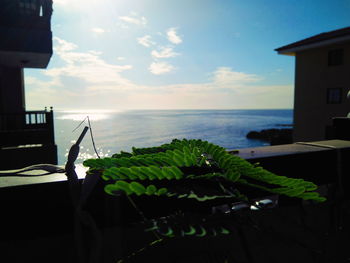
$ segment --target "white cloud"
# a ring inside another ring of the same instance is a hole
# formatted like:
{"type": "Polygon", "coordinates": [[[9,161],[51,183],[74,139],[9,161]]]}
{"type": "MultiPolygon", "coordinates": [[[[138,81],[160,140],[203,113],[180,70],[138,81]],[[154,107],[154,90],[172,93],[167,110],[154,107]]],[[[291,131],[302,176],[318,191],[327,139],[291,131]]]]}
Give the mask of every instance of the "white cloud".
{"type": "Polygon", "coordinates": [[[179,55],[179,53],[174,52],[172,48],[168,47],[162,47],[161,46],[160,51],[154,50],[151,53],[151,55],[155,58],[168,58],[175,57],[179,55]]]}
{"type": "Polygon", "coordinates": [[[255,83],[261,80],[263,79],[258,76],[253,74],[249,74],[241,72],[236,72],[231,69],[232,68],[226,67],[218,67],[213,73],[213,83],[220,86],[225,87],[238,87],[251,83],[255,83]]]}
{"type": "Polygon", "coordinates": [[[152,74],[159,75],[171,72],[172,71],[175,69],[172,65],[166,62],[154,62],[149,66],[149,70],[152,74]]]}
{"type": "Polygon", "coordinates": [[[102,107],[107,104],[112,105],[112,101],[117,101],[116,99],[112,99],[110,93],[123,92],[126,90],[133,90],[138,88],[135,84],[121,76],[121,72],[132,69],[132,65],[115,65],[107,63],[100,57],[101,53],[96,51],[82,52],[77,52],[78,46],[65,40],[55,37],[54,41],[55,59],[59,58],[63,62],[62,66],[56,67],[43,71],[43,75],[50,78],[48,82],[29,76],[25,78],[27,88],[28,104],[28,108],[41,108],[48,105],[52,105],[59,108],[78,108],[84,105],[87,107],[102,107]]]}
{"type": "Polygon", "coordinates": [[[149,47],[155,44],[156,43],[151,40],[151,36],[149,35],[145,35],[145,36],[138,38],[137,39],[138,43],[146,47],[149,47]]]}
{"type": "MultiPolygon", "coordinates": [[[[26,101],[29,109],[38,109],[52,105],[56,109],[82,109],[86,108],[105,109],[140,109],[144,108],[155,109],[181,109],[247,108],[291,108],[293,104],[293,85],[263,85],[259,76],[243,72],[238,72],[228,67],[219,67],[214,70],[207,81],[200,83],[180,83],[169,85],[140,85],[128,79],[122,75],[124,71],[132,69],[132,65],[121,65],[109,64],[101,58],[101,53],[95,51],[79,52],[77,45],[59,38],[54,38],[55,54],[53,58],[61,60],[60,65],[47,70],[42,70],[42,77],[36,73],[36,77],[26,74],[25,80],[26,90],[26,101]]],[[[149,67],[151,73],[157,75],[169,73],[175,70],[174,66],[165,62],[152,62],[149,67]]]]}
{"type": "Polygon", "coordinates": [[[57,42],[57,44],[58,45],[54,46],[54,51],[58,53],[63,53],[69,51],[71,51],[77,48],[78,46],[75,44],[64,40],[57,37],[53,37],[53,40],[57,42]]]}
{"type": "Polygon", "coordinates": [[[147,19],[143,16],[141,17],[139,16],[135,13],[131,13],[130,16],[122,16],[118,17],[119,19],[120,20],[124,22],[129,24],[133,24],[141,26],[145,26],[147,23],[147,19]]]}
{"type": "Polygon", "coordinates": [[[118,62],[119,61],[121,61],[125,60],[125,57],[122,57],[121,56],[117,57],[118,62]]]}
{"type": "Polygon", "coordinates": [[[73,108],[76,103],[73,101],[79,101],[79,94],[73,89],[65,88],[59,80],[61,79],[53,78],[49,81],[44,81],[35,77],[27,76],[25,77],[26,93],[26,98],[28,98],[26,102],[26,106],[28,109],[35,110],[42,109],[47,106],[54,106],[54,109],[71,104],[73,108]]]}
{"type": "Polygon", "coordinates": [[[187,84],[169,85],[161,86],[150,92],[146,86],[145,89],[131,94],[125,98],[123,102],[118,101],[119,104],[113,104],[128,109],[240,109],[283,108],[292,108],[292,103],[293,85],[257,86],[247,88],[240,94],[230,90],[222,91],[218,91],[210,85],[197,84],[187,84]]]}
{"type": "Polygon", "coordinates": [[[118,74],[133,67],[130,65],[114,65],[106,63],[103,59],[100,58],[101,52],[96,51],[80,52],[75,51],[78,47],[78,46],[62,39],[54,37],[55,45],[54,49],[57,56],[67,64],[63,66],[49,69],[44,72],[45,75],[58,79],[61,79],[67,77],[71,77],[80,79],[85,82],[90,83],[100,83],[127,84],[130,82],[122,77],[118,74]]]}
{"type": "Polygon", "coordinates": [[[93,27],[92,29],[91,27],[91,31],[98,34],[102,34],[106,32],[107,31],[102,28],[97,27],[93,27]]]}
{"type": "MultiPolygon", "coordinates": [[[[58,79],[52,79],[49,81],[44,81],[39,79],[35,77],[30,76],[26,76],[25,81],[25,85],[32,85],[36,87],[37,88],[44,89],[48,89],[53,86],[60,86],[61,84],[58,79]]],[[[51,90],[50,94],[52,92],[51,90]]]]}
{"type": "Polygon", "coordinates": [[[170,42],[174,44],[179,44],[183,42],[181,38],[177,34],[177,29],[175,28],[169,28],[167,31],[167,37],[170,42]]]}

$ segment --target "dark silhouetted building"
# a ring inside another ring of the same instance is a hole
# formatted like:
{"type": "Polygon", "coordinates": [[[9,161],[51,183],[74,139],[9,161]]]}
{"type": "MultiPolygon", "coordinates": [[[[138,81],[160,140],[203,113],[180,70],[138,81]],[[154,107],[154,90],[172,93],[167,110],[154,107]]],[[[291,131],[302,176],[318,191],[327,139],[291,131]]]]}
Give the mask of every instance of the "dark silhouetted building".
{"type": "Polygon", "coordinates": [[[52,35],[50,22],[52,13],[52,0],[0,0],[0,161],[0,169],[7,169],[18,168],[32,164],[43,163],[57,163],[57,147],[54,140],[53,114],[52,109],[40,111],[26,111],[25,104],[24,81],[23,68],[46,68],[52,55],[52,35]]]}
{"type": "Polygon", "coordinates": [[[319,34],[285,46],[275,49],[279,54],[295,56],[296,60],[295,71],[294,119],[294,130],[293,135],[294,141],[310,141],[323,140],[328,136],[326,131],[331,131],[332,121],[332,117],[346,117],[350,109],[350,101],[345,98],[350,88],[350,27],[319,34]]]}

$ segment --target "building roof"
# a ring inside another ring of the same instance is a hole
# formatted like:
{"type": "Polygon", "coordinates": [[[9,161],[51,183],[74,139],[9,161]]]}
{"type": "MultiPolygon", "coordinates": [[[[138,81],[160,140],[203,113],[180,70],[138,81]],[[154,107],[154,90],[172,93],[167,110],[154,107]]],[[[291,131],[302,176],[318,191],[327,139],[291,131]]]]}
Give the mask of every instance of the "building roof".
{"type": "Polygon", "coordinates": [[[326,32],[301,40],[281,47],[274,50],[280,54],[289,55],[295,55],[295,53],[301,51],[314,48],[325,46],[332,44],[339,43],[347,41],[350,41],[350,27],[345,27],[347,28],[342,28],[337,30],[326,32]]]}

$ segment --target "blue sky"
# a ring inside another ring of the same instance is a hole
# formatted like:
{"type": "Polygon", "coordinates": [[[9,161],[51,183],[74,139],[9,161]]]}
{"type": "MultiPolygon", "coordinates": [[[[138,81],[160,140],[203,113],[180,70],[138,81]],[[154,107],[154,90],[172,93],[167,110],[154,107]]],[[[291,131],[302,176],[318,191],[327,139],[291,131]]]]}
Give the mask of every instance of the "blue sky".
{"type": "Polygon", "coordinates": [[[47,69],[25,69],[26,103],[28,109],[41,109],[46,106],[52,106],[56,109],[77,110],[91,109],[108,110],[149,109],[236,109],[293,108],[294,58],[277,54],[273,49],[319,33],[350,26],[350,0],[195,0],[54,0],[54,12],[52,18],[52,25],[54,53],[47,69]]]}

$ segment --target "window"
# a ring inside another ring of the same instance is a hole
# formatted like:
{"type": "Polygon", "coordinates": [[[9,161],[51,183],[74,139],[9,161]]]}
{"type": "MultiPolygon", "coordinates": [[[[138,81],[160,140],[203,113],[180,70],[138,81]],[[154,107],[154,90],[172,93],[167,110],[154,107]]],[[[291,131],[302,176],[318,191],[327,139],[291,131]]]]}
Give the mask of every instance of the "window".
{"type": "Polygon", "coordinates": [[[328,53],[328,65],[331,66],[342,65],[343,63],[343,59],[344,53],[343,49],[333,49],[335,50],[330,50],[328,53]]]}
{"type": "Polygon", "coordinates": [[[19,3],[19,8],[20,14],[29,15],[36,15],[38,11],[37,9],[38,7],[36,2],[38,1],[34,0],[20,0],[19,3]]]}
{"type": "Polygon", "coordinates": [[[342,88],[328,88],[327,91],[327,104],[340,104],[342,101],[342,88]]]}

